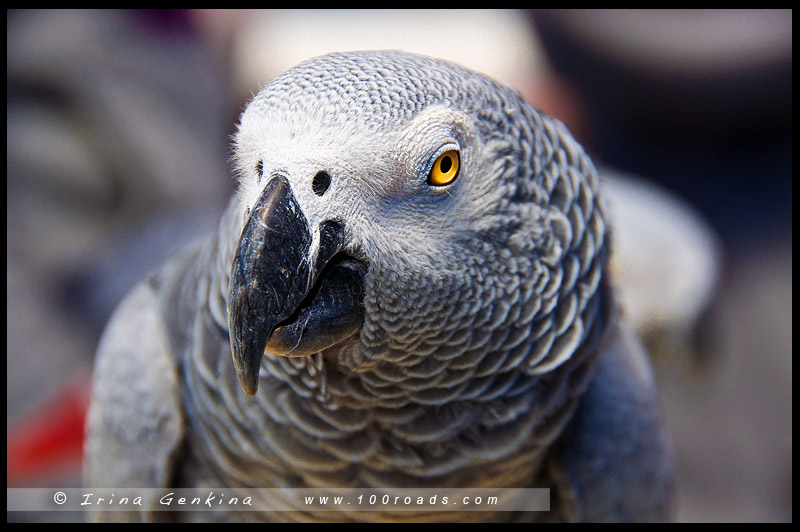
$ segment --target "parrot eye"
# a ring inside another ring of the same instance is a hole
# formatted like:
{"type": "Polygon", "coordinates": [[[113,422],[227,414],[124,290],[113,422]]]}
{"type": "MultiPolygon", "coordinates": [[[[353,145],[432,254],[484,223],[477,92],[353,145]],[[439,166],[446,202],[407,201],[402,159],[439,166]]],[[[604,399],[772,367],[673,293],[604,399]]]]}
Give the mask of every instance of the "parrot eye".
{"type": "Polygon", "coordinates": [[[454,181],[458,175],[460,167],[460,162],[458,150],[448,150],[440,155],[434,163],[429,174],[428,183],[435,186],[443,186],[448,185],[454,181]]]}
{"type": "Polygon", "coordinates": [[[263,175],[263,163],[260,159],[257,164],[255,169],[258,176],[260,179],[263,175]]]}

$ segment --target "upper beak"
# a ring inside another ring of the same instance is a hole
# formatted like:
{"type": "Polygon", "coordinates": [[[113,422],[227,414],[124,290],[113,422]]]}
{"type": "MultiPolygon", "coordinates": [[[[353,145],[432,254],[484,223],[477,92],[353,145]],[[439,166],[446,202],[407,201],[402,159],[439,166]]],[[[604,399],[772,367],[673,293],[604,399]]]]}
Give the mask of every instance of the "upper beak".
{"type": "Polygon", "coordinates": [[[239,382],[247,395],[254,396],[257,390],[260,364],[266,347],[278,354],[306,354],[329,346],[354,332],[363,323],[363,270],[353,262],[334,263],[326,269],[325,279],[313,293],[310,301],[306,299],[328,263],[343,248],[344,238],[341,222],[327,221],[312,230],[319,233],[319,244],[312,253],[311,246],[313,237],[307,220],[293,194],[288,180],[283,175],[275,175],[266,186],[253,208],[241,234],[233,262],[229,285],[228,318],[233,361],[239,382]]]}

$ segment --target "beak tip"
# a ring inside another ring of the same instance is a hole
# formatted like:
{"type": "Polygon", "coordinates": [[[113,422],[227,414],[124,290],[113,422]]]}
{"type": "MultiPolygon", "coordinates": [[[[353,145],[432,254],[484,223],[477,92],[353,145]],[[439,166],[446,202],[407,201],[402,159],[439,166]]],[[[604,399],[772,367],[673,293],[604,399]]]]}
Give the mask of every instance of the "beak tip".
{"type": "Polygon", "coordinates": [[[258,386],[261,357],[248,356],[248,353],[240,351],[237,357],[237,350],[235,345],[232,345],[232,351],[234,366],[237,378],[241,387],[245,394],[251,397],[255,396],[257,391],[258,386]]]}
{"type": "Polygon", "coordinates": [[[254,397],[257,391],[258,383],[257,378],[251,383],[246,383],[239,381],[245,394],[250,397],[254,397]]]}
{"type": "Polygon", "coordinates": [[[242,389],[246,395],[251,397],[255,396],[258,388],[258,374],[246,373],[241,372],[237,371],[237,375],[239,383],[242,389]]]}

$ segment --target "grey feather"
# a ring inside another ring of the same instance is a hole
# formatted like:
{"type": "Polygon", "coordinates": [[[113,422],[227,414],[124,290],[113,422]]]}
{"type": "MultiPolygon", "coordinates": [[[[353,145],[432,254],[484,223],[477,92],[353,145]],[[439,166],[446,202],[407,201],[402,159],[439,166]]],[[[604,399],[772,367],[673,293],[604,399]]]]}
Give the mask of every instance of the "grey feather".
{"type": "MultiPolygon", "coordinates": [[[[235,143],[235,162],[241,185],[214,235],[192,251],[177,257],[132,295],[112,321],[99,354],[89,434],[87,484],[108,486],[152,482],[169,486],[250,487],[461,487],[466,486],[551,487],[568,512],[554,508],[549,517],[647,520],[665,517],[670,481],[669,456],[652,381],[638,379],[626,357],[646,366],[631,337],[617,342],[617,311],[607,269],[610,240],[594,166],[562,124],[535,110],[515,92],[469,70],[433,59],[399,52],[336,53],[307,61],[272,81],[251,102],[242,117],[235,143]],[[296,357],[268,339],[276,329],[299,344],[320,332],[293,325],[305,311],[336,306],[363,319],[357,330],[333,327],[308,345],[330,345],[320,352],[296,357]],[[584,472],[598,453],[610,461],[624,453],[608,443],[607,434],[620,434],[636,451],[625,473],[613,477],[614,491],[584,472]],[[310,230],[300,263],[268,242],[288,228],[269,225],[272,209],[286,198],[282,208],[288,222],[310,230]],[[317,281],[338,266],[363,274],[363,304],[357,308],[317,281]],[[457,179],[445,186],[432,186],[426,179],[435,158],[445,150],[456,150],[461,160],[457,179]],[[128,472],[134,466],[118,463],[127,448],[151,458],[145,470],[165,472],[141,478],[128,472]],[[169,429],[163,433],[135,417],[150,414],[125,405],[157,403],[169,429]],[[301,275],[303,294],[285,294],[283,286],[301,275]],[[313,179],[322,171],[330,178],[321,195],[313,179]],[[338,230],[334,248],[322,231],[332,223],[338,230]],[[141,432],[139,438],[118,433],[120,424],[141,432]],[[597,414],[594,402],[604,407],[625,416],[597,414]],[[607,422],[596,438],[585,431],[607,422]],[[153,431],[161,437],[153,450],[149,444],[153,431]],[[264,264],[281,264],[277,271],[259,269],[264,264]],[[628,513],[642,499],[641,512],[628,513]]],[[[392,517],[371,512],[317,516],[299,509],[285,514],[247,512],[230,519],[379,519],[392,517]]],[[[473,519],[474,513],[447,517],[473,519]]],[[[436,513],[413,517],[437,519],[436,513]]]]}

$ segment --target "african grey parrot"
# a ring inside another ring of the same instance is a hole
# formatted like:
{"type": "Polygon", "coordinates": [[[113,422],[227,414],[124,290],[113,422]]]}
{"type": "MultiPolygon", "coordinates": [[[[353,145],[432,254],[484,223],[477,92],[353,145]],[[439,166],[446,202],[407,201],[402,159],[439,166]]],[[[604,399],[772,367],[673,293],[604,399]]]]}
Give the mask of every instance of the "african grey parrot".
{"type": "MultiPolygon", "coordinates": [[[[593,164],[562,124],[534,109],[514,91],[467,69],[431,58],[393,51],[335,53],[306,61],[273,80],[246,106],[235,137],[234,164],[241,184],[213,236],[181,252],[128,295],[111,318],[98,349],[85,459],[85,486],[207,487],[549,487],[551,512],[511,513],[486,518],[557,520],[659,520],[668,518],[673,477],[670,448],[646,356],[618,312],[607,272],[610,236],[593,164]]],[[[315,519],[298,507],[296,512],[275,514],[253,512],[224,516],[231,519],[315,519]]],[[[160,518],[146,511],[138,515],[92,513],[97,518],[160,518]]],[[[380,513],[351,513],[346,518],[381,519],[380,513]]],[[[436,512],[414,516],[437,520],[436,512]]],[[[473,520],[477,514],[448,515],[473,520]]]]}

